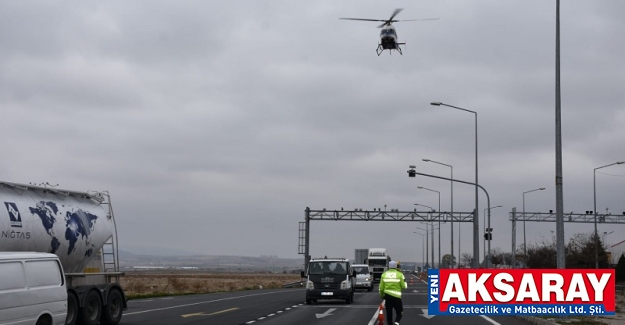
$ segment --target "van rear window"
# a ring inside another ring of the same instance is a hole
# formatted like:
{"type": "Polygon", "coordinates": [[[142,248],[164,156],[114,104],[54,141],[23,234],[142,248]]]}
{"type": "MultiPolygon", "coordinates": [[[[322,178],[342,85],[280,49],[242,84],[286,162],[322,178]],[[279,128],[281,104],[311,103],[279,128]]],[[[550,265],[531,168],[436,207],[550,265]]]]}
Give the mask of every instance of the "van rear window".
{"type": "Polygon", "coordinates": [[[0,263],[0,291],[6,290],[10,290],[19,289],[25,288],[26,283],[23,270],[22,263],[18,261],[11,262],[6,262],[0,263]]]}
{"type": "Polygon", "coordinates": [[[25,266],[29,287],[52,286],[56,285],[60,286],[64,283],[61,277],[60,266],[56,260],[41,260],[37,261],[26,261],[25,266]]]}

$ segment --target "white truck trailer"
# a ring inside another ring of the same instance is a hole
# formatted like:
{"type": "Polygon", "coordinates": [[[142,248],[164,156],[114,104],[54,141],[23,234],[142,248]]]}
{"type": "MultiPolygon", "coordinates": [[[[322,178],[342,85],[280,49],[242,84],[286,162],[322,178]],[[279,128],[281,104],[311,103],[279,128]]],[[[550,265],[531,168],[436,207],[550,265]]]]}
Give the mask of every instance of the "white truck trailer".
{"type": "Polygon", "coordinates": [[[374,282],[379,282],[382,274],[387,270],[388,270],[388,266],[390,261],[390,256],[388,256],[385,248],[369,248],[368,253],[367,259],[367,263],[372,271],[374,282]]]}
{"type": "Polygon", "coordinates": [[[116,227],[109,192],[83,192],[59,189],[55,187],[20,184],[0,181],[0,251],[43,252],[57,254],[65,272],[68,296],[68,312],[66,325],[95,325],[99,324],[110,325],[118,324],[127,305],[124,291],[118,283],[123,274],[119,269],[116,227]]]}

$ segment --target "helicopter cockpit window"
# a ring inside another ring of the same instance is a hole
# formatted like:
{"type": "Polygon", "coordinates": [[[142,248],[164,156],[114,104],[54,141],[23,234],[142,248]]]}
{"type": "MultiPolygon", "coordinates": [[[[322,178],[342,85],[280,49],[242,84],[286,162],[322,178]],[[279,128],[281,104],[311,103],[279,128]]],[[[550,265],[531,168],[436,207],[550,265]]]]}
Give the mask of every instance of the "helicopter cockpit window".
{"type": "Polygon", "coordinates": [[[394,29],[383,29],[381,32],[381,36],[396,36],[396,33],[394,29]]]}

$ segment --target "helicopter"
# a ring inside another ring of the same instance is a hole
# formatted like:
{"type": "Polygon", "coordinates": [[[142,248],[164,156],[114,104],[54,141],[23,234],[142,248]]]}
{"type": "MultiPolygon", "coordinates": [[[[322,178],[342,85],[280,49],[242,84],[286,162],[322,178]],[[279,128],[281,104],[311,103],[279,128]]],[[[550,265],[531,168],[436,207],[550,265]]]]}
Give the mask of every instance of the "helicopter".
{"type": "Polygon", "coordinates": [[[392,50],[397,50],[402,56],[403,54],[400,46],[407,44],[404,42],[398,42],[396,30],[392,23],[396,22],[407,21],[439,20],[439,18],[418,19],[400,20],[394,20],[396,15],[404,9],[399,8],[395,10],[392,14],[389,19],[385,20],[374,19],[354,18],[338,18],[344,20],[350,20],[369,21],[384,22],[377,28],[381,28],[380,37],[380,41],[376,50],[377,55],[380,56],[384,50],[389,50],[390,55],[392,52],[392,50]]]}

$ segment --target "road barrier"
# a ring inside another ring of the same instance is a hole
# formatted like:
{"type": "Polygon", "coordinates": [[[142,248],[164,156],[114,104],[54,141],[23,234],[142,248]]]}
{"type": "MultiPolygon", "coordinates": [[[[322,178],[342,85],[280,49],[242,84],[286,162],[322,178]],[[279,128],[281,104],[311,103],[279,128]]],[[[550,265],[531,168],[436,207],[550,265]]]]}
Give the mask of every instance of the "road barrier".
{"type": "Polygon", "coordinates": [[[284,288],[301,287],[304,285],[304,281],[296,281],[298,282],[293,282],[284,284],[282,287],[284,288]]]}

